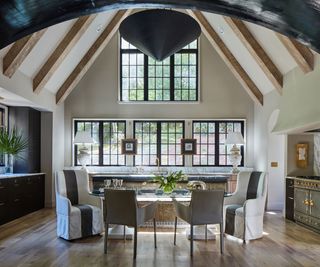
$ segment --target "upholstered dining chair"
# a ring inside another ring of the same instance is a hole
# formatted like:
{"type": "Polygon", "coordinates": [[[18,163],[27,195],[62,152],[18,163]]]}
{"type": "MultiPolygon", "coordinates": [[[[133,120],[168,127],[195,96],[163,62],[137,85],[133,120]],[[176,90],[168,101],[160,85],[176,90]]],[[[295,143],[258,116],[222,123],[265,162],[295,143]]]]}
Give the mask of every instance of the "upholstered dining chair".
{"type": "Polygon", "coordinates": [[[88,173],[84,170],[64,170],[56,173],[55,181],[56,197],[57,230],[57,236],[69,240],[95,235],[99,234],[103,232],[103,219],[100,199],[89,194],[88,179],[88,173]]]}
{"type": "Polygon", "coordinates": [[[146,206],[142,207],[138,207],[135,190],[122,190],[106,189],[105,192],[105,225],[104,253],[107,254],[107,245],[109,228],[109,224],[113,224],[129,226],[134,227],[134,253],[133,257],[136,258],[137,250],[137,228],[141,225],[150,220],[153,220],[154,232],[154,244],[155,248],[157,247],[156,242],[156,224],[155,215],[157,207],[157,202],[153,202],[146,206]]]}
{"type": "Polygon", "coordinates": [[[224,203],[225,225],[225,233],[236,237],[242,239],[244,243],[248,240],[257,239],[263,237],[263,220],[265,208],[267,192],[267,182],[266,173],[262,172],[249,172],[245,171],[238,174],[236,191],[230,196],[225,198],[224,203]]]}
{"type": "Polygon", "coordinates": [[[186,205],[177,201],[173,198],[173,202],[176,214],[175,218],[174,237],[174,245],[176,245],[176,239],[177,217],[181,218],[181,219],[190,224],[190,255],[193,256],[193,226],[198,225],[219,224],[220,228],[220,251],[222,255],[224,249],[223,230],[223,208],[224,190],[193,190],[192,193],[190,205],[186,205]]]}

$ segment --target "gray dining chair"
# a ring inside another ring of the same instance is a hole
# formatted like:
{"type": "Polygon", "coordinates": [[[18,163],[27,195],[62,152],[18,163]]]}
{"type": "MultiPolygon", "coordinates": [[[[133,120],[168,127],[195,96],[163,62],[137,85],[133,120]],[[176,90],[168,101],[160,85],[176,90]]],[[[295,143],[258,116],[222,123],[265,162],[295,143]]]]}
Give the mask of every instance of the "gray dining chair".
{"type": "Polygon", "coordinates": [[[109,224],[113,224],[129,226],[134,227],[134,259],[136,258],[137,250],[137,227],[141,225],[150,220],[153,220],[154,232],[154,244],[155,248],[157,247],[156,242],[156,224],[155,215],[157,207],[157,202],[153,202],[146,206],[142,207],[138,207],[136,198],[136,194],[135,190],[121,190],[105,189],[105,203],[104,207],[105,211],[105,229],[104,252],[106,255],[107,251],[107,244],[108,238],[109,224]]]}
{"type": "Polygon", "coordinates": [[[176,245],[176,239],[177,217],[181,218],[181,219],[190,224],[190,252],[191,258],[193,255],[193,226],[198,225],[219,224],[220,230],[220,250],[222,255],[224,249],[223,224],[223,212],[224,190],[196,190],[192,192],[191,201],[189,205],[186,205],[177,201],[173,198],[173,202],[176,214],[175,218],[174,241],[174,245],[176,245]]]}

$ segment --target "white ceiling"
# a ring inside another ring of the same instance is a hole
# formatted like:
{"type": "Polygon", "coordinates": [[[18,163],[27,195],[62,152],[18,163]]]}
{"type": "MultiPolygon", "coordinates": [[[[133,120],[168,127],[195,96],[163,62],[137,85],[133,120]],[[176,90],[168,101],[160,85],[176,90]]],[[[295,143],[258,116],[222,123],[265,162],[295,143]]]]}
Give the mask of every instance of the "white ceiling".
{"type": "MultiPolygon", "coordinates": [[[[275,89],[271,82],[267,78],[256,62],[242,43],[234,33],[221,15],[209,13],[204,13],[206,18],[222,39],[251,78],[256,84],[263,94],[265,94],[275,89]]],[[[87,30],[71,51],[46,85],[46,89],[55,94],[76,66],[113,17],[116,11],[109,11],[107,12],[99,13],[87,30]]],[[[32,79],[71,27],[76,20],[71,20],[48,28],[46,32],[34,48],[27,57],[18,70],[32,79]]],[[[282,44],[271,30],[249,23],[245,23],[257,40],[282,73],[284,75],[297,66],[293,59],[282,44]]],[[[9,47],[0,50],[0,58],[3,58],[9,47]]]]}

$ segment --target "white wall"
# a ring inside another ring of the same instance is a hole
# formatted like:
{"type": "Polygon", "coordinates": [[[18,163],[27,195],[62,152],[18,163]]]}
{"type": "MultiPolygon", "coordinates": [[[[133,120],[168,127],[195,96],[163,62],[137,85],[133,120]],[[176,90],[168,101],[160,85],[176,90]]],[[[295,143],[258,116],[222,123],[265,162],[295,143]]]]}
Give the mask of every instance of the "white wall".
{"type": "Polygon", "coordinates": [[[319,88],[320,80],[320,65],[319,56],[316,56],[315,70],[307,74],[303,73],[300,68],[296,68],[290,72],[285,77],[284,82],[283,95],[280,102],[280,112],[279,119],[275,128],[275,131],[289,133],[300,133],[306,130],[309,130],[320,126],[320,104],[319,106],[320,92],[319,88]]]}
{"type": "MultiPolygon", "coordinates": [[[[55,95],[44,89],[39,95],[33,93],[32,84],[32,80],[21,73],[18,70],[11,79],[0,73],[0,86],[3,92],[8,91],[11,95],[12,93],[19,96],[19,102],[22,98],[24,100],[20,102],[20,105],[29,106],[38,109],[43,112],[52,112],[52,120],[45,126],[41,128],[42,146],[47,142],[51,142],[51,144],[46,144],[47,149],[41,149],[41,160],[45,162],[41,162],[41,171],[46,172],[46,205],[50,206],[54,205],[54,187],[52,186],[54,181],[54,175],[55,171],[60,170],[64,167],[64,104],[56,105],[55,95]],[[48,138],[48,127],[52,129],[51,138],[48,138]],[[50,158],[52,159],[50,163],[50,158]]],[[[46,115],[44,113],[44,118],[42,115],[42,122],[46,115]]],[[[1,63],[0,66],[2,68],[1,63]]]]}
{"type": "Polygon", "coordinates": [[[67,99],[65,103],[65,166],[71,166],[71,154],[72,118],[80,117],[85,118],[175,118],[187,119],[200,118],[206,119],[225,118],[247,118],[247,166],[253,166],[253,102],[232,74],[204,36],[201,36],[200,45],[200,79],[201,103],[197,104],[118,104],[118,36],[116,35],[111,41],[96,61],[92,67],[67,99]]]}

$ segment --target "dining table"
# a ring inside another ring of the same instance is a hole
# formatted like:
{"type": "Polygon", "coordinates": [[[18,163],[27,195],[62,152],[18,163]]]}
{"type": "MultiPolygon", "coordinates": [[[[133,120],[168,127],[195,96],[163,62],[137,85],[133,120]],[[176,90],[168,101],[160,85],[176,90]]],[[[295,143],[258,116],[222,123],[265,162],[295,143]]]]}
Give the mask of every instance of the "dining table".
{"type": "MultiPolygon", "coordinates": [[[[147,205],[148,203],[157,201],[160,205],[163,203],[172,205],[173,198],[174,199],[180,202],[190,203],[191,199],[192,191],[185,189],[181,189],[173,190],[173,192],[168,194],[163,192],[162,190],[152,189],[134,189],[136,192],[136,196],[137,202],[139,206],[147,205]]],[[[113,239],[133,239],[134,232],[133,228],[121,225],[113,225],[109,230],[108,238],[113,239]]],[[[194,226],[194,240],[202,240],[206,239],[211,240],[216,238],[214,232],[215,228],[208,228],[204,226],[194,226]]],[[[104,203],[104,188],[100,188],[100,189],[89,193],[92,195],[101,198],[101,206],[103,209],[104,203]]],[[[133,189],[124,187],[118,188],[112,188],[110,189],[119,190],[133,189]]],[[[191,230],[187,229],[186,234],[189,239],[190,237],[190,231],[191,230]]]]}

